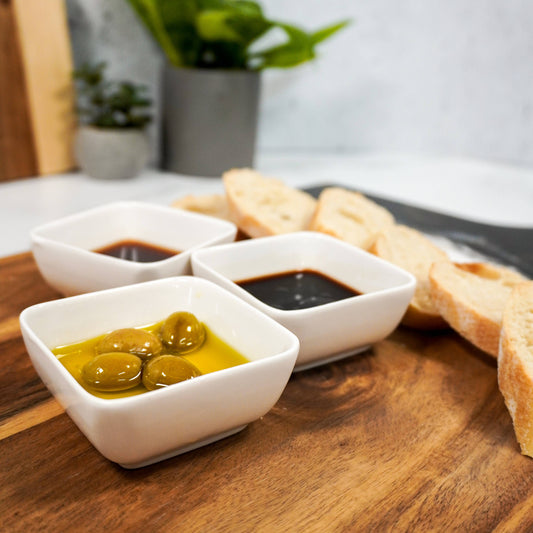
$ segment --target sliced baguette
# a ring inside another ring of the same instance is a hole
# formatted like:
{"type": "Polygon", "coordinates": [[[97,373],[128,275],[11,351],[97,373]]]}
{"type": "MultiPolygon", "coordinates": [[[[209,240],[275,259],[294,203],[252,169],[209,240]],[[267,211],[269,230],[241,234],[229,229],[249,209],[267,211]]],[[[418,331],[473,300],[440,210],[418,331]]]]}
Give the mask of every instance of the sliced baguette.
{"type": "Polygon", "coordinates": [[[226,198],[231,219],[243,232],[251,237],[260,237],[281,234],[308,229],[310,220],[315,210],[316,200],[310,195],[302,191],[289,187],[279,180],[274,178],[268,178],[251,169],[233,169],[223,174],[223,181],[226,193],[226,198]]]}
{"type": "Polygon", "coordinates": [[[521,449],[522,454],[533,457],[533,282],[530,281],[516,286],[507,300],[503,313],[498,362],[498,383],[513,422],[516,437],[521,449]]]}
{"type": "Polygon", "coordinates": [[[434,261],[447,261],[448,255],[421,233],[414,229],[401,225],[395,225],[383,231],[376,239],[370,251],[376,255],[412,273],[417,278],[417,284],[414,295],[402,320],[401,324],[418,329],[440,329],[448,327],[446,323],[435,306],[432,300],[429,287],[429,271],[434,261]]]}
{"type": "Polygon", "coordinates": [[[473,344],[490,355],[497,357],[503,309],[513,287],[527,280],[522,275],[506,267],[485,263],[464,263],[438,262],[431,267],[429,277],[431,295],[438,311],[454,330],[473,344]]]}
{"type": "Polygon", "coordinates": [[[309,227],[309,229],[331,235],[356,246],[367,250],[370,248],[379,232],[385,228],[392,226],[395,221],[391,213],[362,194],[337,187],[324,188],[319,197],[316,210],[309,227]]]}
{"type": "Polygon", "coordinates": [[[230,217],[225,195],[226,194],[189,195],[185,196],[174,201],[171,205],[174,207],[207,215],[227,220],[229,220],[230,217]]]}

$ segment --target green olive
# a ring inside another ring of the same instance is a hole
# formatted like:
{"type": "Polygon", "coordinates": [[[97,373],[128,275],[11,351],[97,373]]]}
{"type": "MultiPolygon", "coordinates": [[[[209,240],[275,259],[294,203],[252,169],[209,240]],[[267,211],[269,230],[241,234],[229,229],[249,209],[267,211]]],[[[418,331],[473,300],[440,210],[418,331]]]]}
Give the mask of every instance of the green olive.
{"type": "Polygon", "coordinates": [[[161,388],[202,375],[201,372],[191,363],[186,359],[182,357],[169,354],[165,354],[153,358],[146,362],[142,374],[142,384],[149,390],[161,388]]]}
{"type": "Polygon", "coordinates": [[[97,353],[122,352],[126,352],[134,354],[144,359],[160,354],[162,350],[162,344],[159,338],[155,335],[145,330],[133,328],[123,328],[111,332],[104,337],[98,344],[96,348],[97,353]]]}
{"type": "Polygon", "coordinates": [[[164,345],[173,353],[184,354],[196,350],[203,344],[206,335],[204,326],[192,313],[186,312],[177,312],[170,315],[164,322],[162,326],[160,335],[164,345]]]}
{"type": "Polygon", "coordinates": [[[134,387],[141,382],[142,364],[142,360],[134,354],[121,352],[111,352],[97,355],[82,368],[82,377],[85,383],[96,390],[109,392],[126,390],[134,387]]]}

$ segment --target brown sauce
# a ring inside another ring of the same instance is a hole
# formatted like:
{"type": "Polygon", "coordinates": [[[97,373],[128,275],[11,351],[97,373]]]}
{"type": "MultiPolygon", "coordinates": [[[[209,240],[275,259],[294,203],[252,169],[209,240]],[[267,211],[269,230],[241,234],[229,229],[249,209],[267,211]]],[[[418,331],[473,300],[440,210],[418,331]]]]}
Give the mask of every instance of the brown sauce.
{"type": "Polygon", "coordinates": [[[281,310],[295,310],[309,308],[333,302],[360,295],[361,293],[350,287],[320,272],[308,270],[286,272],[238,281],[235,283],[266,304],[281,310]]]}
{"type": "Polygon", "coordinates": [[[180,252],[140,241],[134,240],[123,240],[101,248],[94,250],[95,252],[125,260],[144,263],[160,261],[171,257],[180,253],[180,252]]]}

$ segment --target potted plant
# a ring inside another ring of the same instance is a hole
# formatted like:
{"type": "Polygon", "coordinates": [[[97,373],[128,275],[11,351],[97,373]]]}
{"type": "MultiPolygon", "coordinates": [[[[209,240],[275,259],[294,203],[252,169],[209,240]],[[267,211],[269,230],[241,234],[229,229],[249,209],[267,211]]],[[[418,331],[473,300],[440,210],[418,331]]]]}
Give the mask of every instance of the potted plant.
{"type": "Polygon", "coordinates": [[[152,120],[147,110],[152,102],[144,96],[145,88],[127,81],[113,82],[105,80],[104,71],[106,67],[105,62],[94,65],[84,65],[73,74],[77,86],[79,126],[74,143],[74,153],[80,168],[91,177],[106,179],[116,179],[134,177],[145,167],[148,158],[149,149],[145,126],[152,120]]]}
{"type": "Polygon", "coordinates": [[[290,68],[315,58],[315,47],[345,26],[346,20],[310,33],[290,24],[265,18],[259,3],[249,0],[182,0],[171,2],[164,0],[127,0],[161,48],[167,58],[163,83],[163,166],[169,170],[189,174],[215,176],[232,167],[252,165],[255,145],[261,70],[268,68],[290,68]],[[284,41],[273,45],[260,43],[268,40],[272,29],[284,34],[284,41]]]}

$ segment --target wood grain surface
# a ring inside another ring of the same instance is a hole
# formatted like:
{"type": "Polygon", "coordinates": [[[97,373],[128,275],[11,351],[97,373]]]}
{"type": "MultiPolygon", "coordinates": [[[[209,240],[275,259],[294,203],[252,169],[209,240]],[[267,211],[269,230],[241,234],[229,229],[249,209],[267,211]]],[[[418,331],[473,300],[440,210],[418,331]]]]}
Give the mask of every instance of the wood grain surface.
{"type": "Polygon", "coordinates": [[[74,89],[72,79],[73,66],[68,29],[65,0],[0,0],[0,181],[5,180],[65,171],[74,168],[72,145],[75,123],[74,89]]]}
{"type": "Polygon", "coordinates": [[[0,3],[0,181],[4,180],[36,175],[38,171],[37,158],[28,103],[27,87],[21,51],[19,34],[12,2],[3,0],[0,3]]]}
{"type": "Polygon", "coordinates": [[[31,115],[39,170],[39,174],[49,174],[72,169],[74,165],[72,143],[76,123],[74,109],[74,88],[72,78],[73,64],[68,27],[65,0],[12,0],[14,5],[26,75],[29,108],[31,115]]]}
{"type": "Polygon", "coordinates": [[[142,469],[127,471],[105,459],[96,451],[50,395],[34,371],[19,334],[17,316],[26,306],[59,297],[41,278],[29,253],[0,260],[0,353],[4,370],[0,375],[0,529],[7,531],[228,531],[232,532],[415,531],[533,531],[533,460],[519,454],[510,419],[497,386],[496,363],[453,333],[423,334],[400,328],[366,353],[293,375],[277,405],[266,415],[236,435],[197,450],[142,469]]]}

